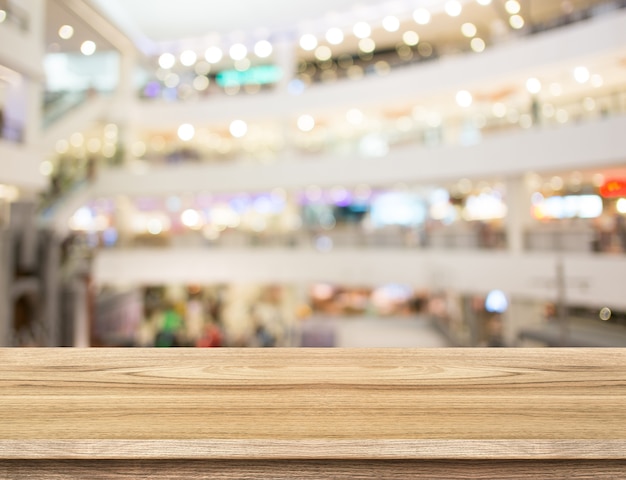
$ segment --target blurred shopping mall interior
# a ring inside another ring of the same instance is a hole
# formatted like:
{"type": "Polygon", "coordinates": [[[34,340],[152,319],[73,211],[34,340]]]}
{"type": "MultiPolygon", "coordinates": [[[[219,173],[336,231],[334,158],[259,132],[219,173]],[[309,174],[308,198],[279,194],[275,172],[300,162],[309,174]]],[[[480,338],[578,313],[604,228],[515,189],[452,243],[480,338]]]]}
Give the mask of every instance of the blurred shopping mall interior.
{"type": "Polygon", "coordinates": [[[626,0],[319,0],[313,2],[234,0],[219,3],[193,0],[0,0],[0,346],[317,346],[321,347],[558,346],[626,346],[626,0]]]}

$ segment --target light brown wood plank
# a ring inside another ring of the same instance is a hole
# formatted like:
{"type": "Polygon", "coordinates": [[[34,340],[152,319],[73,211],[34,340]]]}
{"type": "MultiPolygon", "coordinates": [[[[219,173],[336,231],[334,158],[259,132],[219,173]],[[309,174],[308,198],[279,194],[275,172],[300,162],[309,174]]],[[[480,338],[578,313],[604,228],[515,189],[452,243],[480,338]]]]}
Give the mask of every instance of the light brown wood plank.
{"type": "Polygon", "coordinates": [[[41,461],[0,461],[0,478],[13,480],[110,479],[131,479],[148,478],[154,480],[172,480],[176,479],[195,480],[203,479],[218,480],[266,479],[281,480],[345,479],[362,480],[401,480],[416,479],[439,480],[485,480],[489,479],[524,480],[530,479],[547,480],[617,480],[626,478],[626,461],[548,461],[534,462],[512,461],[340,461],[235,461],[231,462],[217,461],[86,461],[41,461]]]}
{"type": "Polygon", "coordinates": [[[132,458],[460,458],[626,458],[626,351],[615,349],[164,349],[2,349],[0,357],[0,458],[130,458],[123,452],[132,452],[132,458]]]}
{"type": "Polygon", "coordinates": [[[87,458],[110,459],[218,459],[226,460],[243,459],[278,459],[301,460],[323,459],[334,460],[359,459],[377,460],[388,459],[466,459],[470,460],[493,459],[527,460],[548,459],[620,459],[626,456],[626,441],[622,440],[400,440],[273,440],[269,439],[247,440],[98,440],[88,441],[66,440],[0,440],[1,459],[83,459],[87,458]]]}

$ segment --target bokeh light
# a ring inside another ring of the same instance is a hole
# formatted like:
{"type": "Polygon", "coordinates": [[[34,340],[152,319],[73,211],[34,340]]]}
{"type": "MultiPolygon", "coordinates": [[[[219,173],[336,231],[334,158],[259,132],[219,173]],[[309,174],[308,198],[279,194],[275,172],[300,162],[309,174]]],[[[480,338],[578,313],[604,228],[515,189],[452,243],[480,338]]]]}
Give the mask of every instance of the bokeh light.
{"type": "Polygon", "coordinates": [[[169,53],[164,53],[159,57],[158,62],[160,67],[164,69],[169,69],[173,67],[176,61],[176,60],[173,54],[169,53]]]}
{"type": "Polygon", "coordinates": [[[237,119],[231,122],[229,127],[229,131],[232,136],[236,138],[240,138],[246,135],[248,128],[247,123],[242,120],[237,119]]]}
{"type": "Polygon", "coordinates": [[[64,25],[59,28],[58,34],[61,39],[65,39],[66,40],[72,38],[72,37],[74,33],[74,29],[72,26],[68,25],[64,25]]]}
{"type": "MultiPolygon", "coordinates": [[[[205,53],[205,57],[206,61],[210,64],[215,64],[221,61],[223,57],[223,52],[219,47],[215,46],[211,46],[206,49],[205,53]]],[[[164,68],[166,67],[161,67],[164,68]]]]}
{"type": "Polygon", "coordinates": [[[327,31],[325,37],[329,44],[336,45],[341,44],[344,40],[344,34],[341,29],[336,27],[332,27],[327,31]]]}
{"type": "Polygon", "coordinates": [[[417,8],[413,13],[413,18],[415,22],[421,25],[425,25],[429,23],[431,19],[431,15],[429,11],[425,8],[417,8]]]}
{"type": "Polygon", "coordinates": [[[95,53],[96,49],[96,45],[94,41],[87,40],[82,43],[80,49],[84,56],[89,56],[95,53]]]}
{"type": "Polygon", "coordinates": [[[444,7],[445,11],[448,15],[452,17],[456,17],[460,15],[462,11],[462,4],[457,0],[450,0],[445,3],[444,7]]]}
{"type": "Polygon", "coordinates": [[[188,141],[192,139],[194,137],[195,133],[195,128],[190,124],[187,123],[180,125],[177,131],[177,134],[179,138],[183,141],[188,141]]]}

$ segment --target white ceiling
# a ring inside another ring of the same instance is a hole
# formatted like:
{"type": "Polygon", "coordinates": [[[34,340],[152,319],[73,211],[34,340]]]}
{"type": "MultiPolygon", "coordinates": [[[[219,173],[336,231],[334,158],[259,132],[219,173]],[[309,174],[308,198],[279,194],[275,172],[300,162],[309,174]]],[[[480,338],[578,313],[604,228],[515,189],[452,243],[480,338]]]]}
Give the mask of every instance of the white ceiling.
{"type": "MultiPolygon", "coordinates": [[[[398,35],[385,32],[380,26],[383,16],[394,14],[404,23],[401,29],[416,29],[412,14],[416,7],[425,7],[438,19],[425,26],[418,26],[422,38],[448,36],[461,37],[460,28],[462,21],[472,21],[483,31],[491,31],[497,22],[503,23],[506,31],[508,16],[504,8],[505,0],[493,0],[488,7],[480,6],[476,0],[459,0],[463,7],[462,15],[455,18],[442,14],[446,0],[236,0],[223,1],[213,0],[87,0],[130,38],[141,51],[152,56],[163,51],[181,51],[185,49],[205,49],[208,43],[229,44],[240,42],[247,44],[261,39],[293,41],[303,33],[311,33],[321,37],[331,25],[347,31],[358,21],[367,21],[374,29],[372,36],[378,46],[392,46],[398,42],[398,35]]],[[[561,15],[570,9],[574,10],[600,4],[607,0],[522,0],[523,15],[530,24],[561,15]]],[[[341,48],[356,50],[356,45],[349,46],[342,44],[341,48]]]]}
{"type": "Polygon", "coordinates": [[[258,32],[258,36],[266,36],[268,32],[292,34],[305,26],[321,26],[325,24],[341,24],[342,17],[357,18],[364,20],[381,17],[385,14],[397,13],[410,11],[417,5],[432,7],[440,5],[444,0],[386,0],[325,0],[305,1],[283,0],[231,0],[227,2],[214,0],[92,0],[93,4],[135,41],[162,43],[208,36],[214,34],[224,37],[245,33],[258,32]]]}

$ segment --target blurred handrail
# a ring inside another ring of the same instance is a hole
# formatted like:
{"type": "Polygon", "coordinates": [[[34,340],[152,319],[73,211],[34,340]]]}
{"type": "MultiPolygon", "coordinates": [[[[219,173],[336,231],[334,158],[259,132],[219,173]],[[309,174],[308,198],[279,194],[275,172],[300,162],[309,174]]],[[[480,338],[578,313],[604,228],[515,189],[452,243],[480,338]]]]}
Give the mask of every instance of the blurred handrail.
{"type": "Polygon", "coordinates": [[[52,100],[45,102],[43,113],[43,127],[47,128],[66,114],[79,106],[85,102],[89,96],[87,91],[69,91],[61,93],[52,100]]]}

